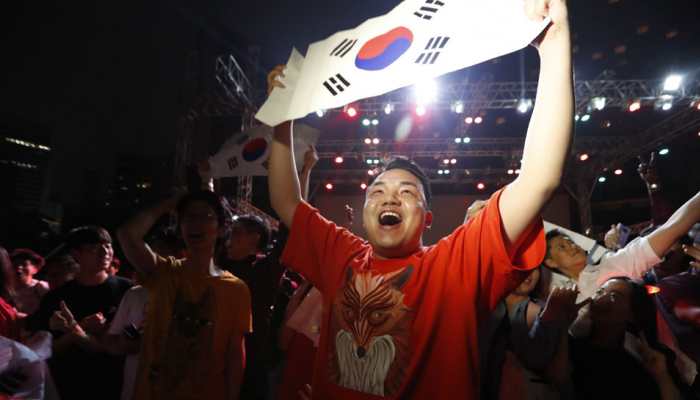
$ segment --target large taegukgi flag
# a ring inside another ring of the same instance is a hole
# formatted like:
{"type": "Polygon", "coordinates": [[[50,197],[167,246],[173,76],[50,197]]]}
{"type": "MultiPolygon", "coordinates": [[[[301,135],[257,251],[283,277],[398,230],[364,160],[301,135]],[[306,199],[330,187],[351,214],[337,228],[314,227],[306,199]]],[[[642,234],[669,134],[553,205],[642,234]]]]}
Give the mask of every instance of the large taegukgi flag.
{"type": "Polygon", "coordinates": [[[430,78],[461,69],[521,49],[533,41],[550,21],[534,22],[525,16],[524,0],[405,0],[385,15],[367,20],[354,29],[339,32],[322,41],[311,44],[305,58],[293,49],[283,79],[286,89],[275,89],[256,115],[257,119],[270,126],[275,126],[284,121],[303,117],[313,111],[338,107],[359,99],[375,96],[430,78]]]}

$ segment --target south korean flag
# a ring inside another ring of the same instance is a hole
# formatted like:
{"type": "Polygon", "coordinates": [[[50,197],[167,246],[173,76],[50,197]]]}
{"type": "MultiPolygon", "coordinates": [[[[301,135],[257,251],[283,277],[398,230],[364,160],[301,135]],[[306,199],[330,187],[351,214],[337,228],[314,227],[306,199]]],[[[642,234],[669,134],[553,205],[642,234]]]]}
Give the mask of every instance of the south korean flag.
{"type": "Polygon", "coordinates": [[[526,18],[523,0],[405,0],[385,15],[369,19],[354,29],[339,32],[322,41],[311,44],[305,57],[293,48],[285,72],[285,89],[275,88],[255,117],[264,123],[273,127],[284,121],[303,117],[316,110],[336,108],[360,99],[377,96],[396,89],[414,84],[421,80],[434,77],[480,63],[523,48],[533,41],[549,24],[549,20],[535,22],[526,18]]]}
{"type": "MultiPolygon", "coordinates": [[[[217,152],[208,159],[209,167],[209,178],[215,178],[241,176],[268,176],[268,164],[269,152],[273,131],[269,126],[260,125],[235,134],[225,142],[217,152]]],[[[304,124],[295,124],[295,131],[294,152],[298,170],[302,169],[305,154],[311,146],[315,145],[319,136],[319,130],[304,124]]]]}

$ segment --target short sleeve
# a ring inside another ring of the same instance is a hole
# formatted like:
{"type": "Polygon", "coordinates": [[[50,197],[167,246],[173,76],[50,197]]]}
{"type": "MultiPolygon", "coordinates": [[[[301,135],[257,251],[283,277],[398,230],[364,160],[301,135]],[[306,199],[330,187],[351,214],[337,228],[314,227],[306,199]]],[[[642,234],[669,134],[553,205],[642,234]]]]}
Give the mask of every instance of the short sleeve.
{"type": "Polygon", "coordinates": [[[335,282],[349,262],[364,251],[368,251],[369,247],[364,241],[346,229],[342,228],[322,217],[317,210],[302,200],[297,207],[290,230],[289,237],[282,256],[282,263],[301,274],[323,293],[328,283],[335,282]]]}
{"type": "Polygon", "coordinates": [[[142,285],[150,290],[154,289],[158,282],[182,267],[182,262],[174,257],[170,256],[166,258],[158,255],[156,261],[156,266],[153,271],[145,275],[142,280],[142,285]]]}
{"type": "Polygon", "coordinates": [[[504,232],[499,206],[499,202],[503,188],[492,195],[485,208],[466,223],[458,228],[438,245],[443,247],[443,251],[450,252],[446,256],[453,263],[458,263],[464,285],[476,290],[479,302],[488,306],[489,310],[493,309],[502,298],[516,288],[529,271],[538,267],[543,261],[546,251],[546,244],[543,225],[541,217],[535,218],[514,243],[509,245],[504,232]],[[472,288],[477,283],[478,287],[472,288]]]}
{"type": "Polygon", "coordinates": [[[134,307],[134,302],[137,298],[134,291],[127,291],[122,298],[120,304],[114,317],[110,324],[109,328],[108,333],[112,335],[120,335],[129,323],[130,323],[129,318],[131,308],[134,307]]]}
{"type": "Polygon", "coordinates": [[[234,289],[235,293],[233,303],[237,305],[236,310],[236,317],[234,321],[234,329],[241,334],[246,334],[252,332],[252,315],[250,291],[247,286],[242,280],[238,280],[234,289]]]}

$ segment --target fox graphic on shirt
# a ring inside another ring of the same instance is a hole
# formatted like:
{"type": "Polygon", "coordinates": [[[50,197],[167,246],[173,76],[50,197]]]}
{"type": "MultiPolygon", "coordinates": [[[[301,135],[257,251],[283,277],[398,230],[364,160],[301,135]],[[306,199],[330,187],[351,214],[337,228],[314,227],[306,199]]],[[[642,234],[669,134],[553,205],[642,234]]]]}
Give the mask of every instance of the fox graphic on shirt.
{"type": "Polygon", "coordinates": [[[335,347],[330,358],[330,380],[339,386],[365,393],[384,396],[391,396],[399,390],[406,374],[405,369],[409,361],[410,329],[413,318],[413,311],[404,305],[404,295],[401,291],[413,272],[413,266],[383,275],[375,271],[355,271],[351,268],[347,269],[343,285],[333,301],[331,323],[331,346],[335,347]]]}

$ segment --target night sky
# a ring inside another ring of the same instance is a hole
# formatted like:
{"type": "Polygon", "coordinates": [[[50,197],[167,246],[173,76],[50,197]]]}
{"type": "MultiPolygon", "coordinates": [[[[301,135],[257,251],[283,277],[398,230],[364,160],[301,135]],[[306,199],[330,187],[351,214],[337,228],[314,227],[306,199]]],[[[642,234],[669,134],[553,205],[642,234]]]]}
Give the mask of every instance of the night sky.
{"type": "MultiPolygon", "coordinates": [[[[286,60],[293,45],[304,52],[308,44],[343,29],[352,28],[368,18],[385,13],[396,5],[396,1],[347,2],[338,0],[284,1],[261,0],[204,2],[188,0],[135,2],[50,1],[5,4],[0,21],[3,48],[0,102],[0,118],[19,129],[26,125],[41,126],[35,131],[52,134],[54,178],[59,182],[59,192],[69,193],[75,176],[85,169],[99,169],[99,165],[122,154],[142,156],[161,156],[173,153],[177,119],[190,104],[192,81],[201,81],[212,65],[197,61],[197,55],[233,53],[244,63],[251,62],[250,48],[259,48],[258,70],[249,69],[249,76],[258,85],[262,84],[265,70],[286,60]]],[[[570,2],[575,46],[575,68],[578,79],[593,79],[606,69],[614,70],[617,78],[660,78],[673,70],[695,75],[700,65],[696,1],[580,0],[570,2]]],[[[497,80],[519,80],[518,56],[510,55],[495,63],[486,63],[471,70],[456,73],[489,73],[497,80]]],[[[528,49],[525,79],[536,79],[537,67],[534,50],[528,49]]]]}

